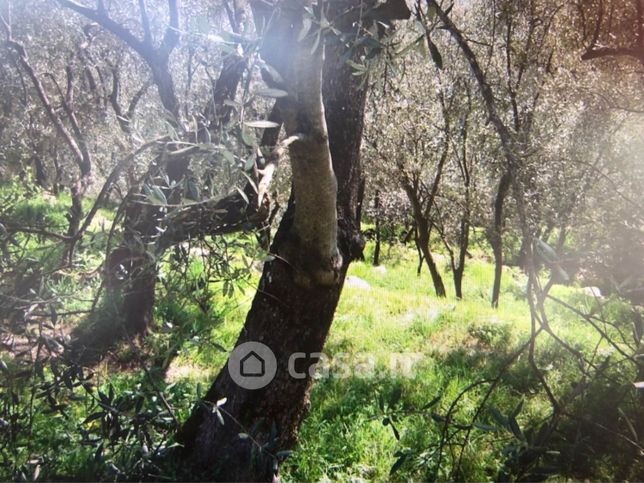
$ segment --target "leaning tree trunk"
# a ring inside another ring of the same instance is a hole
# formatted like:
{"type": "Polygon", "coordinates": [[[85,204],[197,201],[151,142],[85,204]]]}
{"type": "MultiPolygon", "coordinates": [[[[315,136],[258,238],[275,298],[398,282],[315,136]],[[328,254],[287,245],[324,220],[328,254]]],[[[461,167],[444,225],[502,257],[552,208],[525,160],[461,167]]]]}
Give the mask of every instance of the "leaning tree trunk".
{"type": "Polygon", "coordinates": [[[437,297],[446,297],[446,290],[441,276],[430,249],[429,246],[429,234],[424,234],[420,233],[417,240],[419,250],[422,254],[431,276],[435,292],[437,297]]]}
{"type": "Polygon", "coordinates": [[[492,307],[498,307],[500,292],[503,262],[502,234],[503,228],[503,210],[505,199],[509,189],[511,180],[510,174],[506,172],[501,178],[498,186],[494,204],[494,222],[489,232],[489,240],[494,254],[495,268],[492,295],[491,303],[492,307]]]}
{"type": "MultiPolygon", "coordinates": [[[[317,222],[321,235],[337,232],[337,252],[322,253],[316,240],[312,249],[307,233],[298,223],[306,222],[298,214],[324,218],[329,213],[323,213],[329,192],[314,185],[325,182],[325,175],[320,179],[315,175],[316,163],[301,164],[312,148],[324,152],[324,137],[314,136],[316,144],[293,143],[290,156],[294,168],[292,201],[280,225],[271,250],[275,260],[266,263],[256,295],[237,343],[260,342],[268,347],[275,356],[276,376],[265,386],[254,390],[244,389],[234,382],[228,369],[222,370],[200,405],[195,408],[179,435],[191,478],[205,477],[212,479],[248,481],[273,479],[277,474],[278,452],[292,448],[296,441],[299,427],[308,409],[312,378],[309,370],[322,350],[336,309],[349,263],[360,255],[364,244],[359,233],[361,193],[360,145],[363,123],[366,85],[341,58],[344,45],[329,45],[327,49],[322,87],[332,167],[338,186],[334,209],[334,226],[317,222]],[[293,366],[301,377],[291,377],[288,369],[290,356],[297,353],[307,354],[293,366]],[[227,401],[221,405],[221,421],[211,407],[223,398],[227,401]],[[238,433],[247,433],[250,437],[240,437],[238,433]],[[313,191],[314,197],[302,187],[313,191]]],[[[287,135],[304,132],[324,134],[316,129],[315,106],[307,105],[320,96],[315,91],[316,60],[306,39],[300,43],[293,40],[300,30],[302,11],[298,1],[285,1],[293,10],[280,12],[272,39],[301,52],[293,54],[296,80],[288,79],[294,73],[281,66],[289,95],[286,103],[282,104],[287,135]],[[307,96],[304,106],[297,102],[298,96],[292,93],[299,89],[307,96]]],[[[269,35],[265,48],[279,52],[269,35]]],[[[280,66],[279,58],[274,60],[264,51],[273,66],[280,66]]],[[[346,1],[343,6],[354,6],[358,1],[346,1]]]]}
{"type": "MultiPolygon", "coordinates": [[[[415,223],[415,242],[419,256],[419,262],[417,274],[420,275],[423,259],[424,259],[430,273],[435,292],[438,297],[446,297],[446,292],[445,287],[441,276],[432,254],[430,247],[430,226],[427,219],[430,207],[432,206],[433,201],[428,201],[427,209],[423,211],[419,197],[416,182],[409,182],[408,180],[403,182],[403,187],[411,204],[415,223]]],[[[435,196],[437,186],[441,175],[437,175],[432,192],[431,199],[435,196]]],[[[443,160],[439,165],[439,173],[442,168],[443,160]]]]}

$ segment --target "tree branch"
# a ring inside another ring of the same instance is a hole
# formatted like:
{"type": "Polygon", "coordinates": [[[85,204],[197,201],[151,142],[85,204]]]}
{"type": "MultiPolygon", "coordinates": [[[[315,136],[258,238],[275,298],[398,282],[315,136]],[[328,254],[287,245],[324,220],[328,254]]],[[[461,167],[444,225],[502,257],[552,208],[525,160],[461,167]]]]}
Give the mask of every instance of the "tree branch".
{"type": "Polygon", "coordinates": [[[178,4],[178,0],[168,0],[168,6],[170,22],[168,28],[167,28],[158,53],[165,59],[167,59],[180,40],[180,24],[178,4]]]}
{"type": "Polygon", "coordinates": [[[153,42],[153,39],[150,26],[149,17],[147,11],[145,0],[139,0],[139,7],[142,25],[144,33],[144,38],[143,42],[151,46],[153,42]]]}
{"type": "Polygon", "coordinates": [[[105,199],[111,188],[118,178],[123,170],[129,166],[139,155],[151,147],[158,145],[165,141],[170,140],[166,137],[162,137],[151,141],[150,141],[142,145],[119,162],[117,164],[107,178],[93,205],[81,226],[73,238],[77,240],[80,238],[87,229],[91,223],[93,218],[105,199]]]}
{"type": "Polygon", "coordinates": [[[150,59],[154,54],[151,44],[147,44],[140,40],[126,28],[109,17],[105,9],[100,7],[96,10],[81,5],[71,0],[58,0],[58,3],[62,6],[70,9],[94,21],[122,40],[146,60],[150,59]]]}
{"type": "Polygon", "coordinates": [[[94,21],[122,40],[142,57],[151,69],[154,81],[157,86],[162,103],[165,109],[179,119],[179,103],[175,91],[173,79],[168,67],[168,60],[170,54],[179,41],[179,19],[178,0],[168,0],[170,23],[160,47],[155,49],[151,38],[145,37],[143,41],[139,39],[131,32],[122,25],[111,19],[106,11],[100,8],[95,10],[81,5],[72,0],[58,0],[59,4],[76,12],[94,21]]]}
{"type": "MultiPolygon", "coordinates": [[[[0,20],[5,30],[7,38],[7,43],[17,54],[17,58],[20,65],[30,78],[40,100],[46,113],[63,139],[71,150],[82,173],[84,174],[91,169],[91,158],[86,148],[82,149],[64,124],[61,118],[52,105],[45,89],[43,85],[29,61],[26,50],[23,45],[12,38],[10,27],[4,18],[0,16],[0,20]]],[[[66,105],[64,98],[62,104],[66,105]]]]}
{"type": "Polygon", "coordinates": [[[591,48],[584,53],[581,57],[582,60],[589,60],[606,57],[630,57],[644,64],[644,48],[638,48],[618,47],[614,48],[608,47],[604,47],[600,48],[591,48]]]}

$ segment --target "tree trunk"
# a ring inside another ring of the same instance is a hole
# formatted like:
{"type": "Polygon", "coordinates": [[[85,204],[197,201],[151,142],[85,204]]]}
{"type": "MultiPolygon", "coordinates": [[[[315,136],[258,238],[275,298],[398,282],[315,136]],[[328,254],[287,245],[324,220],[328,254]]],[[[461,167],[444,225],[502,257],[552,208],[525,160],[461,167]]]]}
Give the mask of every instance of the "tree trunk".
{"type": "Polygon", "coordinates": [[[83,217],[83,199],[88,188],[91,182],[92,170],[91,172],[91,165],[80,168],[83,170],[79,179],[71,186],[70,191],[72,204],[68,214],[66,215],[69,223],[67,232],[67,236],[71,238],[66,244],[63,254],[63,263],[68,266],[72,266],[73,262],[73,254],[80,237],[79,231],[83,217]]]}
{"type": "Polygon", "coordinates": [[[453,276],[454,285],[455,289],[455,294],[457,299],[461,299],[463,298],[462,289],[462,285],[463,275],[464,271],[460,269],[456,270],[458,271],[454,271],[453,276]]]}
{"type": "MultiPolygon", "coordinates": [[[[128,203],[124,225],[124,235],[123,244],[110,254],[106,262],[108,298],[120,301],[117,311],[117,315],[120,319],[124,331],[131,336],[145,334],[151,326],[153,319],[153,312],[157,271],[154,253],[148,253],[145,246],[158,234],[155,227],[160,225],[160,219],[163,215],[157,207],[126,201],[128,203]]],[[[122,330],[114,334],[114,341],[122,336],[122,330]]]]}
{"type": "MultiPolygon", "coordinates": [[[[426,210],[422,209],[418,193],[418,185],[414,182],[403,181],[403,187],[411,204],[416,227],[415,236],[415,240],[419,257],[419,264],[417,272],[420,275],[423,257],[430,272],[435,292],[438,297],[446,297],[446,292],[442,278],[434,261],[430,247],[430,226],[427,218],[432,201],[428,201],[428,206],[426,210]]],[[[434,188],[438,187],[439,173],[434,184],[434,188]]]]}
{"type": "MultiPolygon", "coordinates": [[[[69,223],[66,235],[72,237],[78,233],[83,216],[82,197],[83,191],[80,186],[80,182],[73,184],[70,190],[72,204],[67,215],[68,223],[69,223]]],[[[73,243],[70,242],[65,252],[64,260],[70,265],[72,261],[71,259],[73,248],[69,246],[73,243]]]]}
{"type": "Polygon", "coordinates": [[[47,189],[48,182],[48,178],[46,170],[41,156],[41,150],[39,145],[38,149],[40,152],[36,153],[32,158],[33,164],[34,164],[35,178],[37,185],[44,189],[47,189]]]}
{"type": "Polygon", "coordinates": [[[373,265],[376,266],[380,265],[381,238],[380,207],[380,192],[378,189],[375,194],[374,204],[375,212],[375,246],[373,260],[373,265]]]}
{"type": "MultiPolygon", "coordinates": [[[[514,264],[526,273],[528,269],[529,255],[531,249],[532,243],[531,239],[522,236],[521,240],[521,244],[514,264]]],[[[539,227],[534,235],[535,238],[541,238],[541,228],[539,227]]],[[[547,242],[547,238],[544,236],[543,240],[547,242]]]]}
{"type": "Polygon", "coordinates": [[[415,224],[412,223],[412,224],[409,229],[405,232],[403,232],[401,243],[406,246],[411,240],[415,233],[415,224]]]}
{"type": "Polygon", "coordinates": [[[427,266],[431,276],[435,292],[437,297],[446,297],[446,290],[442,278],[431,253],[429,249],[429,245],[428,241],[424,243],[421,238],[420,245],[420,249],[423,254],[427,266]]]}
{"type": "Polygon", "coordinates": [[[417,271],[417,276],[420,277],[422,270],[422,269],[424,262],[424,256],[422,251],[420,247],[420,244],[418,238],[418,232],[416,226],[413,227],[415,245],[416,247],[418,260],[417,271]]]}
{"type": "Polygon", "coordinates": [[[469,244],[469,232],[470,228],[469,223],[469,207],[465,212],[461,221],[461,225],[459,239],[459,246],[458,263],[453,268],[453,278],[456,298],[463,299],[462,284],[465,267],[465,261],[469,244]]]}
{"type": "Polygon", "coordinates": [[[417,220],[417,229],[416,244],[419,255],[419,261],[418,274],[420,274],[420,269],[422,265],[422,260],[424,259],[430,273],[436,296],[441,297],[446,297],[446,291],[442,278],[434,260],[429,246],[430,240],[430,232],[428,224],[423,220],[417,220]]]}
{"type": "MultiPolygon", "coordinates": [[[[294,447],[298,429],[308,409],[311,378],[307,367],[317,361],[311,355],[322,351],[341,291],[342,285],[306,287],[294,282],[295,278],[291,268],[282,262],[275,261],[266,264],[255,298],[236,346],[248,342],[260,342],[270,348],[276,359],[276,377],[266,386],[257,390],[242,389],[233,381],[228,370],[223,369],[203,400],[212,403],[227,397],[222,409],[224,425],[220,424],[208,406],[201,405],[197,407],[181,431],[180,438],[194,478],[208,473],[210,478],[239,481],[269,480],[274,476],[275,453],[294,447]],[[306,359],[299,360],[302,364],[296,366],[298,373],[305,374],[304,378],[296,379],[288,373],[289,359],[295,353],[306,354],[306,359]],[[248,433],[252,439],[241,439],[238,433],[248,433]],[[263,450],[253,442],[269,446],[263,450]]],[[[281,223],[271,251],[278,256],[294,242],[290,235],[293,219],[292,211],[281,223]]],[[[356,234],[341,229],[339,234],[342,244],[350,243],[356,234]]],[[[339,274],[343,281],[347,268],[346,262],[339,274]]]]}
{"type": "MultiPolygon", "coordinates": [[[[154,207],[134,205],[127,208],[124,243],[108,256],[106,276],[108,290],[113,289],[110,298],[120,300],[117,311],[120,315],[126,332],[133,335],[144,334],[150,327],[153,320],[157,267],[153,257],[160,257],[167,248],[190,238],[216,233],[218,227],[213,225],[213,219],[221,219],[221,224],[230,226],[229,232],[238,231],[242,223],[257,215],[257,223],[263,223],[265,216],[261,202],[255,211],[241,196],[236,194],[216,205],[197,204],[191,205],[181,219],[175,217],[162,236],[157,232],[156,227],[161,226],[159,210],[154,207]],[[139,239],[151,241],[153,237],[158,239],[157,252],[153,254],[147,253],[145,247],[140,245],[139,239]],[[124,277],[116,278],[114,270],[121,271],[120,262],[124,257],[127,261],[124,277]],[[224,215],[211,215],[223,209],[227,210],[224,215]]],[[[227,58],[223,68],[213,86],[213,96],[206,108],[206,125],[200,126],[199,133],[210,129],[213,140],[218,138],[220,129],[230,121],[230,109],[224,102],[234,97],[247,64],[235,54],[227,58]]],[[[179,117],[179,108],[172,77],[169,70],[167,57],[151,53],[145,58],[151,69],[162,103],[168,112],[179,117]]],[[[168,160],[166,170],[169,180],[178,183],[189,173],[191,157],[190,153],[168,160]]],[[[236,32],[244,20],[245,12],[244,2],[235,1],[233,5],[232,27],[236,32]]],[[[270,146],[274,146],[279,130],[270,129],[265,132],[270,134],[270,146]]],[[[120,338],[122,334],[112,332],[112,341],[120,338]]],[[[190,142],[200,142],[192,136],[190,142]]],[[[249,200],[252,193],[246,193],[249,200]]],[[[180,203],[179,199],[170,202],[180,203]]]]}
{"type": "Polygon", "coordinates": [[[495,265],[495,269],[491,302],[491,306],[497,308],[499,302],[502,272],[503,262],[502,233],[503,227],[503,209],[506,196],[510,186],[511,178],[510,174],[506,171],[501,178],[498,186],[494,204],[494,222],[489,232],[489,240],[493,250],[495,265]]]}
{"type": "MultiPolygon", "coordinates": [[[[306,269],[307,264],[317,264],[297,234],[298,189],[280,225],[271,250],[276,259],[266,263],[256,295],[237,344],[253,341],[265,344],[275,356],[276,375],[269,384],[256,390],[244,389],[234,382],[228,370],[222,370],[200,405],[195,408],[179,435],[192,477],[206,476],[210,479],[249,481],[273,479],[277,473],[277,452],[291,449],[297,440],[298,428],[308,409],[312,376],[307,370],[316,360],[323,348],[340,295],[349,263],[360,256],[364,244],[359,234],[361,193],[360,145],[363,123],[366,85],[341,58],[344,46],[328,45],[324,67],[323,96],[331,157],[338,185],[337,198],[337,245],[341,262],[333,283],[313,277],[307,283],[299,272],[306,269]],[[302,377],[291,377],[288,369],[290,356],[297,353],[307,354],[293,366],[302,377]],[[223,398],[228,399],[221,407],[223,426],[211,406],[223,398]],[[239,433],[251,434],[249,438],[239,438],[239,433]]],[[[352,6],[354,2],[340,2],[352,6]]],[[[339,9],[344,5],[334,5],[339,9]]]]}
{"type": "Polygon", "coordinates": [[[153,207],[133,203],[126,200],[126,217],[123,243],[109,253],[103,267],[103,278],[106,290],[106,300],[108,307],[115,308],[111,318],[101,318],[98,323],[87,326],[80,326],[73,332],[71,350],[75,358],[84,365],[92,365],[98,362],[114,343],[125,338],[145,334],[153,322],[153,311],[155,299],[156,267],[153,254],[146,251],[144,244],[149,241],[155,226],[155,214],[159,216],[159,210],[153,211],[153,207]]]}

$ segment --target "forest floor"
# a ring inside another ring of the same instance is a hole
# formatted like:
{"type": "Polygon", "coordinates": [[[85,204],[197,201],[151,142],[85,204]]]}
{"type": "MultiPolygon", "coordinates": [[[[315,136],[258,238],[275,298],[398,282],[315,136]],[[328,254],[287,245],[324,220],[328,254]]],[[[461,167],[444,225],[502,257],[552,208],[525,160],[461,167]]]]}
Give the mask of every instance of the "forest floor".
{"type": "MultiPolygon", "coordinates": [[[[488,306],[494,267],[483,256],[469,259],[464,280],[464,299],[458,301],[453,295],[443,299],[436,298],[426,269],[417,277],[415,251],[395,246],[383,261],[384,270],[360,261],[350,267],[351,282],[345,286],[325,350],[326,362],[311,396],[311,411],[302,428],[299,445],[284,466],[284,479],[296,481],[389,479],[392,466],[403,454],[408,454],[394,476],[404,479],[447,479],[451,474],[443,472],[461,458],[459,474],[471,481],[495,479],[504,462],[502,452],[524,437],[502,429],[490,416],[490,407],[508,414],[517,408],[516,420],[521,428],[538,425],[548,417],[549,403],[523,354],[505,373],[501,368],[530,337],[530,313],[525,297],[525,276],[518,270],[505,266],[500,309],[488,306]],[[442,441],[442,417],[464,388],[486,381],[460,397],[450,414],[455,423],[479,425],[464,449],[442,441]],[[400,359],[412,361],[409,373],[401,373],[400,359]],[[501,372],[501,379],[486,401],[486,391],[501,372]],[[437,447],[443,455],[436,476],[437,447]]],[[[226,354],[199,344],[187,349],[174,361],[167,374],[169,382],[191,381],[207,385],[226,361],[226,354]]],[[[559,307],[550,306],[551,323],[558,336],[581,350],[605,355],[611,353],[581,319],[559,307]]],[[[536,358],[556,394],[566,394],[574,385],[573,375],[576,368],[551,339],[540,338],[536,358]]],[[[233,347],[254,292],[251,284],[230,301],[213,335],[222,347],[233,347]]],[[[603,302],[585,294],[581,288],[555,286],[552,293],[587,311],[603,302]]],[[[451,282],[450,274],[444,271],[446,285],[451,282]]]]}
{"type": "MultiPolygon", "coordinates": [[[[644,467],[633,422],[642,411],[632,383],[639,377],[619,352],[633,353],[632,335],[635,322],[632,307],[617,297],[596,298],[578,286],[555,285],[549,293],[568,304],[574,311],[548,299],[545,304],[552,332],[559,340],[541,332],[530,357],[531,317],[526,296],[526,276],[516,268],[504,267],[500,308],[489,307],[493,269],[483,237],[474,234],[463,283],[463,300],[455,299],[446,257],[435,254],[449,297],[437,298],[425,266],[418,276],[415,249],[398,245],[383,247],[382,266],[372,267],[373,243],[368,243],[363,262],[352,263],[325,349],[325,362],[311,392],[311,411],[302,426],[299,443],[281,468],[284,481],[364,480],[433,481],[532,481],[559,474],[576,479],[644,481],[644,467]],[[552,431],[547,427],[553,409],[542,381],[572,415],[552,431]],[[592,319],[612,342],[590,326],[592,319]]],[[[186,248],[189,263],[178,264],[186,271],[177,271],[169,252],[160,265],[154,329],[145,339],[116,347],[94,371],[92,380],[101,399],[112,393],[126,404],[145,399],[146,414],[150,414],[150,438],[164,437],[170,445],[174,425],[183,421],[221,369],[235,343],[255,293],[263,256],[250,236],[226,239],[220,247],[210,240],[208,249],[229,252],[231,262],[219,263],[209,250],[186,248]],[[171,419],[157,396],[159,390],[172,408],[171,419]]],[[[31,427],[10,447],[12,459],[27,475],[41,470],[47,478],[86,481],[111,477],[111,464],[137,470],[143,454],[138,439],[129,436],[115,445],[95,418],[100,405],[93,393],[86,394],[77,386],[69,388],[68,406],[52,413],[51,403],[41,395],[30,406],[36,386],[51,391],[52,372],[47,367],[38,385],[14,387],[21,399],[4,397],[6,412],[20,411],[33,416],[31,427]]],[[[114,325],[114,312],[100,305],[88,316],[101,281],[100,272],[114,213],[102,208],[89,230],[72,271],[51,281],[49,291],[59,312],[38,316],[52,321],[55,330],[67,332],[78,324],[97,322],[114,325]]],[[[0,186],[0,199],[17,200],[12,212],[17,224],[49,226],[52,231],[64,228],[69,199],[25,196],[17,185],[0,186]]],[[[61,247],[30,236],[25,239],[25,264],[37,260],[45,271],[60,264],[61,247]]],[[[119,421],[126,425],[139,420],[125,411],[119,421]]]]}

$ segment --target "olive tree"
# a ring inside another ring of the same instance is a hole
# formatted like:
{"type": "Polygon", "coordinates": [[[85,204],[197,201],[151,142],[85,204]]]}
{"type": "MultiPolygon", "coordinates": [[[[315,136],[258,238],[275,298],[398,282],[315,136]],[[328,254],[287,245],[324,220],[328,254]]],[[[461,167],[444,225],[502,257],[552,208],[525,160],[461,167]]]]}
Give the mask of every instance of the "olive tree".
{"type": "Polygon", "coordinates": [[[280,454],[295,445],[299,426],[307,410],[313,372],[308,370],[324,346],[350,262],[361,255],[364,244],[360,235],[360,212],[362,180],[360,154],[366,86],[345,58],[358,62],[368,45],[355,39],[377,36],[377,30],[367,30],[377,18],[386,23],[410,15],[404,2],[388,2],[382,5],[368,4],[367,14],[363,16],[365,5],[357,1],[336,2],[323,9],[311,2],[286,0],[274,3],[252,2],[255,24],[266,26],[261,54],[275,72],[268,76],[269,87],[288,93],[277,100],[289,146],[293,186],[289,206],[279,226],[254,299],[237,343],[262,342],[276,357],[276,375],[268,385],[254,390],[237,386],[226,367],[222,370],[178,436],[184,447],[183,455],[193,472],[228,480],[270,479],[276,475],[280,454]],[[289,372],[289,357],[295,353],[306,353],[308,358],[299,360],[297,368],[305,377],[293,378],[289,372]]]}

